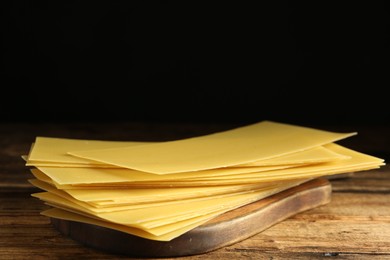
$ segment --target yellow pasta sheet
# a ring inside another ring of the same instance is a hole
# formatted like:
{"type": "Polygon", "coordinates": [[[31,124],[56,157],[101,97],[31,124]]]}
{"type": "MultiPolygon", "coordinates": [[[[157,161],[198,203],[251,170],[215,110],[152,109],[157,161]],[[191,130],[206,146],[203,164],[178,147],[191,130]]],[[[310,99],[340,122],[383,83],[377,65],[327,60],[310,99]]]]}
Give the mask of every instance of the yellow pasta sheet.
{"type": "Polygon", "coordinates": [[[189,198],[184,198],[180,200],[175,200],[163,201],[140,203],[136,204],[124,205],[121,204],[117,205],[112,205],[109,207],[95,207],[87,202],[80,201],[70,196],[65,192],[61,190],[53,189],[49,187],[42,183],[37,183],[36,180],[30,180],[31,183],[37,187],[41,188],[44,190],[48,191],[48,193],[36,194],[35,196],[42,198],[50,199],[54,195],[63,198],[69,202],[84,208],[85,211],[95,214],[109,212],[126,211],[144,208],[152,208],[166,206],[172,206],[179,205],[185,203],[190,204],[194,202],[211,200],[212,199],[219,198],[230,197],[242,194],[250,193],[254,191],[267,190],[280,186],[280,184],[269,185],[268,187],[255,188],[251,190],[240,191],[228,193],[206,196],[189,198]]]}
{"type": "Polygon", "coordinates": [[[159,226],[165,225],[203,215],[209,214],[215,212],[221,213],[221,210],[228,211],[232,209],[266,197],[288,188],[300,184],[296,182],[274,188],[256,190],[252,192],[242,193],[235,195],[211,198],[206,200],[201,200],[190,203],[182,203],[166,205],[161,206],[119,211],[98,213],[94,212],[68,200],[49,192],[34,193],[33,196],[38,198],[53,205],[70,209],[74,211],[100,218],[110,222],[145,229],[153,228],[159,226]]]}
{"type": "MultiPolygon", "coordinates": [[[[341,146],[336,144],[330,144],[326,145],[326,148],[351,158],[346,160],[338,160],[333,162],[317,164],[278,170],[277,169],[270,171],[257,172],[246,174],[244,173],[226,176],[208,176],[181,180],[177,178],[166,180],[161,179],[157,181],[146,180],[138,179],[138,182],[128,183],[126,185],[137,187],[137,185],[154,187],[171,186],[185,186],[222,185],[242,184],[256,182],[267,182],[287,180],[298,178],[310,178],[313,176],[321,176],[344,173],[352,171],[357,171],[377,168],[382,165],[385,165],[383,159],[364,154],[341,146]]],[[[80,185],[81,182],[77,182],[72,177],[67,184],[76,184],[80,185]]],[[[108,184],[101,183],[102,187],[108,184]]],[[[157,177],[162,175],[153,175],[157,177]]]]}
{"type": "Polygon", "coordinates": [[[57,164],[62,163],[66,165],[67,163],[75,165],[84,164],[99,165],[103,164],[101,163],[80,158],[71,156],[66,152],[71,151],[75,151],[93,149],[103,149],[110,148],[129,147],[134,146],[142,144],[149,144],[146,142],[133,142],[111,141],[89,140],[58,138],[44,137],[38,136],[40,137],[36,137],[35,142],[33,145],[27,158],[27,166],[34,166],[34,162],[41,163],[50,163],[57,164]]]}
{"type": "Polygon", "coordinates": [[[92,224],[117,230],[145,238],[162,241],[169,241],[228,211],[267,197],[315,178],[331,175],[375,169],[385,164],[383,159],[358,152],[336,144],[337,141],[353,136],[356,132],[344,133],[332,132],[270,121],[263,121],[258,123],[212,134],[167,142],[132,142],[89,140],[43,137],[37,137],[32,145],[28,155],[22,157],[26,162],[26,166],[33,166],[31,172],[36,179],[29,179],[30,183],[44,192],[31,194],[53,208],[43,211],[44,216],[92,224]]]}
{"type": "Polygon", "coordinates": [[[347,148],[336,144],[330,144],[325,145],[330,149],[338,152],[344,154],[351,159],[345,160],[339,160],[331,162],[315,164],[305,165],[300,167],[296,167],[287,169],[281,169],[272,171],[262,172],[247,173],[236,175],[232,175],[227,177],[223,176],[216,176],[192,178],[187,180],[188,181],[197,179],[202,180],[219,180],[251,178],[255,177],[270,176],[282,176],[299,174],[303,174],[307,173],[309,175],[318,171],[326,171],[341,170],[345,168],[352,167],[357,167],[369,165],[373,165],[378,166],[383,165],[383,159],[364,154],[347,148]]]}
{"type": "Polygon", "coordinates": [[[240,168],[226,168],[207,170],[196,172],[172,174],[173,175],[159,175],[136,171],[129,169],[114,169],[92,168],[67,168],[45,167],[38,167],[35,169],[31,169],[32,172],[40,171],[51,178],[55,182],[59,184],[77,184],[84,183],[88,184],[97,183],[112,183],[131,182],[146,181],[150,182],[165,181],[184,179],[197,178],[202,176],[206,177],[219,176],[227,176],[246,173],[267,171],[288,168],[293,166],[287,165],[282,165],[280,166],[264,166],[240,168]]]}
{"type": "Polygon", "coordinates": [[[284,156],[280,156],[266,160],[255,161],[255,162],[232,166],[230,167],[249,167],[277,165],[299,164],[303,165],[304,164],[308,164],[330,162],[345,159],[349,159],[349,156],[339,154],[332,150],[328,149],[323,146],[319,146],[311,149],[306,150],[297,152],[284,156]]]}
{"type": "Polygon", "coordinates": [[[301,179],[319,177],[341,174],[371,170],[380,168],[383,164],[379,165],[375,163],[361,165],[335,169],[331,170],[320,170],[312,172],[300,173],[285,175],[263,176],[240,178],[209,180],[195,180],[171,181],[149,182],[140,182],[104,184],[85,184],[63,185],[54,184],[57,188],[70,190],[75,189],[97,190],[100,189],[118,189],[141,188],[156,188],[179,187],[191,187],[208,186],[231,185],[238,185],[262,183],[280,182],[301,179]]]}
{"type": "Polygon", "coordinates": [[[84,159],[131,169],[158,174],[167,174],[205,170],[256,162],[264,160],[292,154],[296,152],[306,150],[330,143],[355,135],[357,133],[337,133],[269,121],[264,121],[255,124],[213,134],[174,141],[115,148],[89,150],[83,151],[69,151],[68,154],[84,159]]]}
{"type": "MultiPolygon", "coordinates": [[[[278,184],[267,183],[240,185],[232,185],[213,187],[193,187],[185,188],[181,187],[177,188],[157,188],[135,189],[83,190],[61,190],[57,189],[52,185],[38,179],[31,179],[30,182],[35,186],[43,190],[45,190],[66,198],[70,196],[77,201],[89,203],[89,206],[98,206],[97,202],[107,205],[115,206],[123,204],[130,205],[148,204],[149,206],[153,203],[169,201],[177,202],[185,199],[200,198],[225,195],[226,194],[230,195],[234,193],[246,192],[263,188],[269,188],[278,184]]],[[[101,209],[104,210],[116,210],[113,208],[109,209],[101,209]]]]}
{"type": "MultiPolygon", "coordinates": [[[[229,166],[232,167],[250,167],[263,166],[288,165],[301,164],[325,162],[341,159],[348,159],[348,157],[338,154],[321,146],[310,149],[296,152],[290,155],[273,158],[251,163],[229,166]]],[[[51,161],[37,161],[29,160],[26,164],[27,166],[44,167],[69,167],[78,168],[82,167],[95,168],[122,168],[118,166],[89,161],[82,163],[76,163],[80,159],[77,157],[70,157],[64,153],[54,153],[53,159],[47,154],[45,159],[51,161]],[[75,163],[65,162],[56,162],[51,160],[58,159],[58,156],[66,156],[66,160],[75,160],[75,163]]],[[[73,140],[66,139],[64,140],[67,146],[63,147],[63,142],[56,143],[55,140],[59,140],[63,141],[63,139],[50,138],[51,141],[46,143],[47,146],[62,147],[60,150],[62,152],[66,149],[72,149],[67,147],[71,145],[73,140]]],[[[76,140],[77,143],[84,143],[92,142],[87,140],[83,142],[80,140],[76,140]]],[[[27,161],[28,156],[22,156],[23,159],[27,161]]]]}

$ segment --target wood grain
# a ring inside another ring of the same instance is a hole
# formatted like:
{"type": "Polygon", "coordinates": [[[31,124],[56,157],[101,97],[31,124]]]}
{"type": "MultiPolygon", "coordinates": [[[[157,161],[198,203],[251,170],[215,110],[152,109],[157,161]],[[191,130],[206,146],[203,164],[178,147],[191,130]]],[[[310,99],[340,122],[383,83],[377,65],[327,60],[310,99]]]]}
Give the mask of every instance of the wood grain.
{"type": "MultiPolygon", "coordinates": [[[[390,167],[386,166],[378,170],[356,173],[347,178],[330,180],[333,189],[331,203],[299,213],[249,238],[228,246],[200,255],[163,259],[211,259],[329,259],[334,256],[340,259],[390,259],[390,167]]],[[[0,124],[0,259],[38,259],[138,259],[133,257],[107,253],[91,248],[63,235],[54,228],[47,217],[40,215],[45,206],[38,200],[29,195],[37,190],[28,183],[27,179],[32,177],[19,156],[27,152],[34,138],[39,135],[45,136],[79,138],[91,138],[113,140],[137,140],[141,141],[154,140],[169,140],[228,129],[231,125],[152,124],[134,123],[97,124],[93,123],[61,124],[24,124],[0,124]]],[[[343,143],[348,147],[386,159],[390,157],[390,126],[354,126],[348,127],[328,126],[327,130],[337,130],[358,131],[358,135],[343,143]]]]}

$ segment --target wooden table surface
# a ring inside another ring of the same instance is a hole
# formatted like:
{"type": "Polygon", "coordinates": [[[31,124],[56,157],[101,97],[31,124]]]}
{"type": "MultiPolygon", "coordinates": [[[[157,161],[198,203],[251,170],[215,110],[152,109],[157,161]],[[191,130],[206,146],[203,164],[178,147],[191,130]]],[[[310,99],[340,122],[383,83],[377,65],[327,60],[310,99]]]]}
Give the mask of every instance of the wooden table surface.
{"type": "MultiPolygon", "coordinates": [[[[228,124],[140,123],[4,123],[0,124],[0,259],[136,259],[130,257],[110,254],[86,247],[62,235],[54,229],[47,217],[39,214],[46,206],[30,194],[39,191],[26,181],[32,176],[20,156],[27,153],[36,136],[109,140],[156,141],[163,141],[196,136],[229,129],[239,125],[228,124]]],[[[331,179],[333,191],[331,203],[298,214],[283,221],[244,241],[205,254],[187,257],[179,257],[174,259],[319,259],[331,257],[341,259],[390,259],[390,167],[385,166],[380,169],[356,173],[345,178],[331,179]]],[[[338,142],[347,147],[385,159],[390,156],[390,126],[312,126],[331,131],[357,131],[358,135],[338,142]]]]}

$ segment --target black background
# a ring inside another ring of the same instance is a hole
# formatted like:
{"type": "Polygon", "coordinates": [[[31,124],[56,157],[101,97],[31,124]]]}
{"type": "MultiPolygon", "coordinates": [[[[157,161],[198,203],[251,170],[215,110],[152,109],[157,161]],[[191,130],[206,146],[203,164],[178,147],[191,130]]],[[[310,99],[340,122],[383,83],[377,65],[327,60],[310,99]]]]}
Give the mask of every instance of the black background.
{"type": "Polygon", "coordinates": [[[249,4],[244,1],[229,2],[197,1],[160,2],[156,1],[3,1],[1,18],[2,30],[2,52],[0,117],[2,122],[125,121],[181,122],[217,122],[250,123],[265,119],[295,123],[324,124],[390,124],[389,101],[389,42],[389,9],[386,1],[346,1],[324,2],[279,1],[268,4],[249,4]]]}

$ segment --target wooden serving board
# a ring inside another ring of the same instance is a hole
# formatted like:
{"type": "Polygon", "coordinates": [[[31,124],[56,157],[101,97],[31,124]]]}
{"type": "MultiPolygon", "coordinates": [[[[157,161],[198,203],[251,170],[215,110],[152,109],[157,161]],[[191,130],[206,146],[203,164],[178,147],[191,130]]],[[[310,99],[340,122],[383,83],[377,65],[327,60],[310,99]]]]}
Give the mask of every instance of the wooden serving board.
{"type": "Polygon", "coordinates": [[[313,180],[269,197],[228,212],[168,242],[155,241],[142,238],[118,231],[94,225],[52,218],[50,218],[55,228],[65,235],[87,246],[112,253],[136,257],[169,257],[195,255],[205,253],[241,241],[262,231],[279,222],[296,214],[330,202],[331,196],[331,185],[328,180],[323,178],[313,180]]]}

